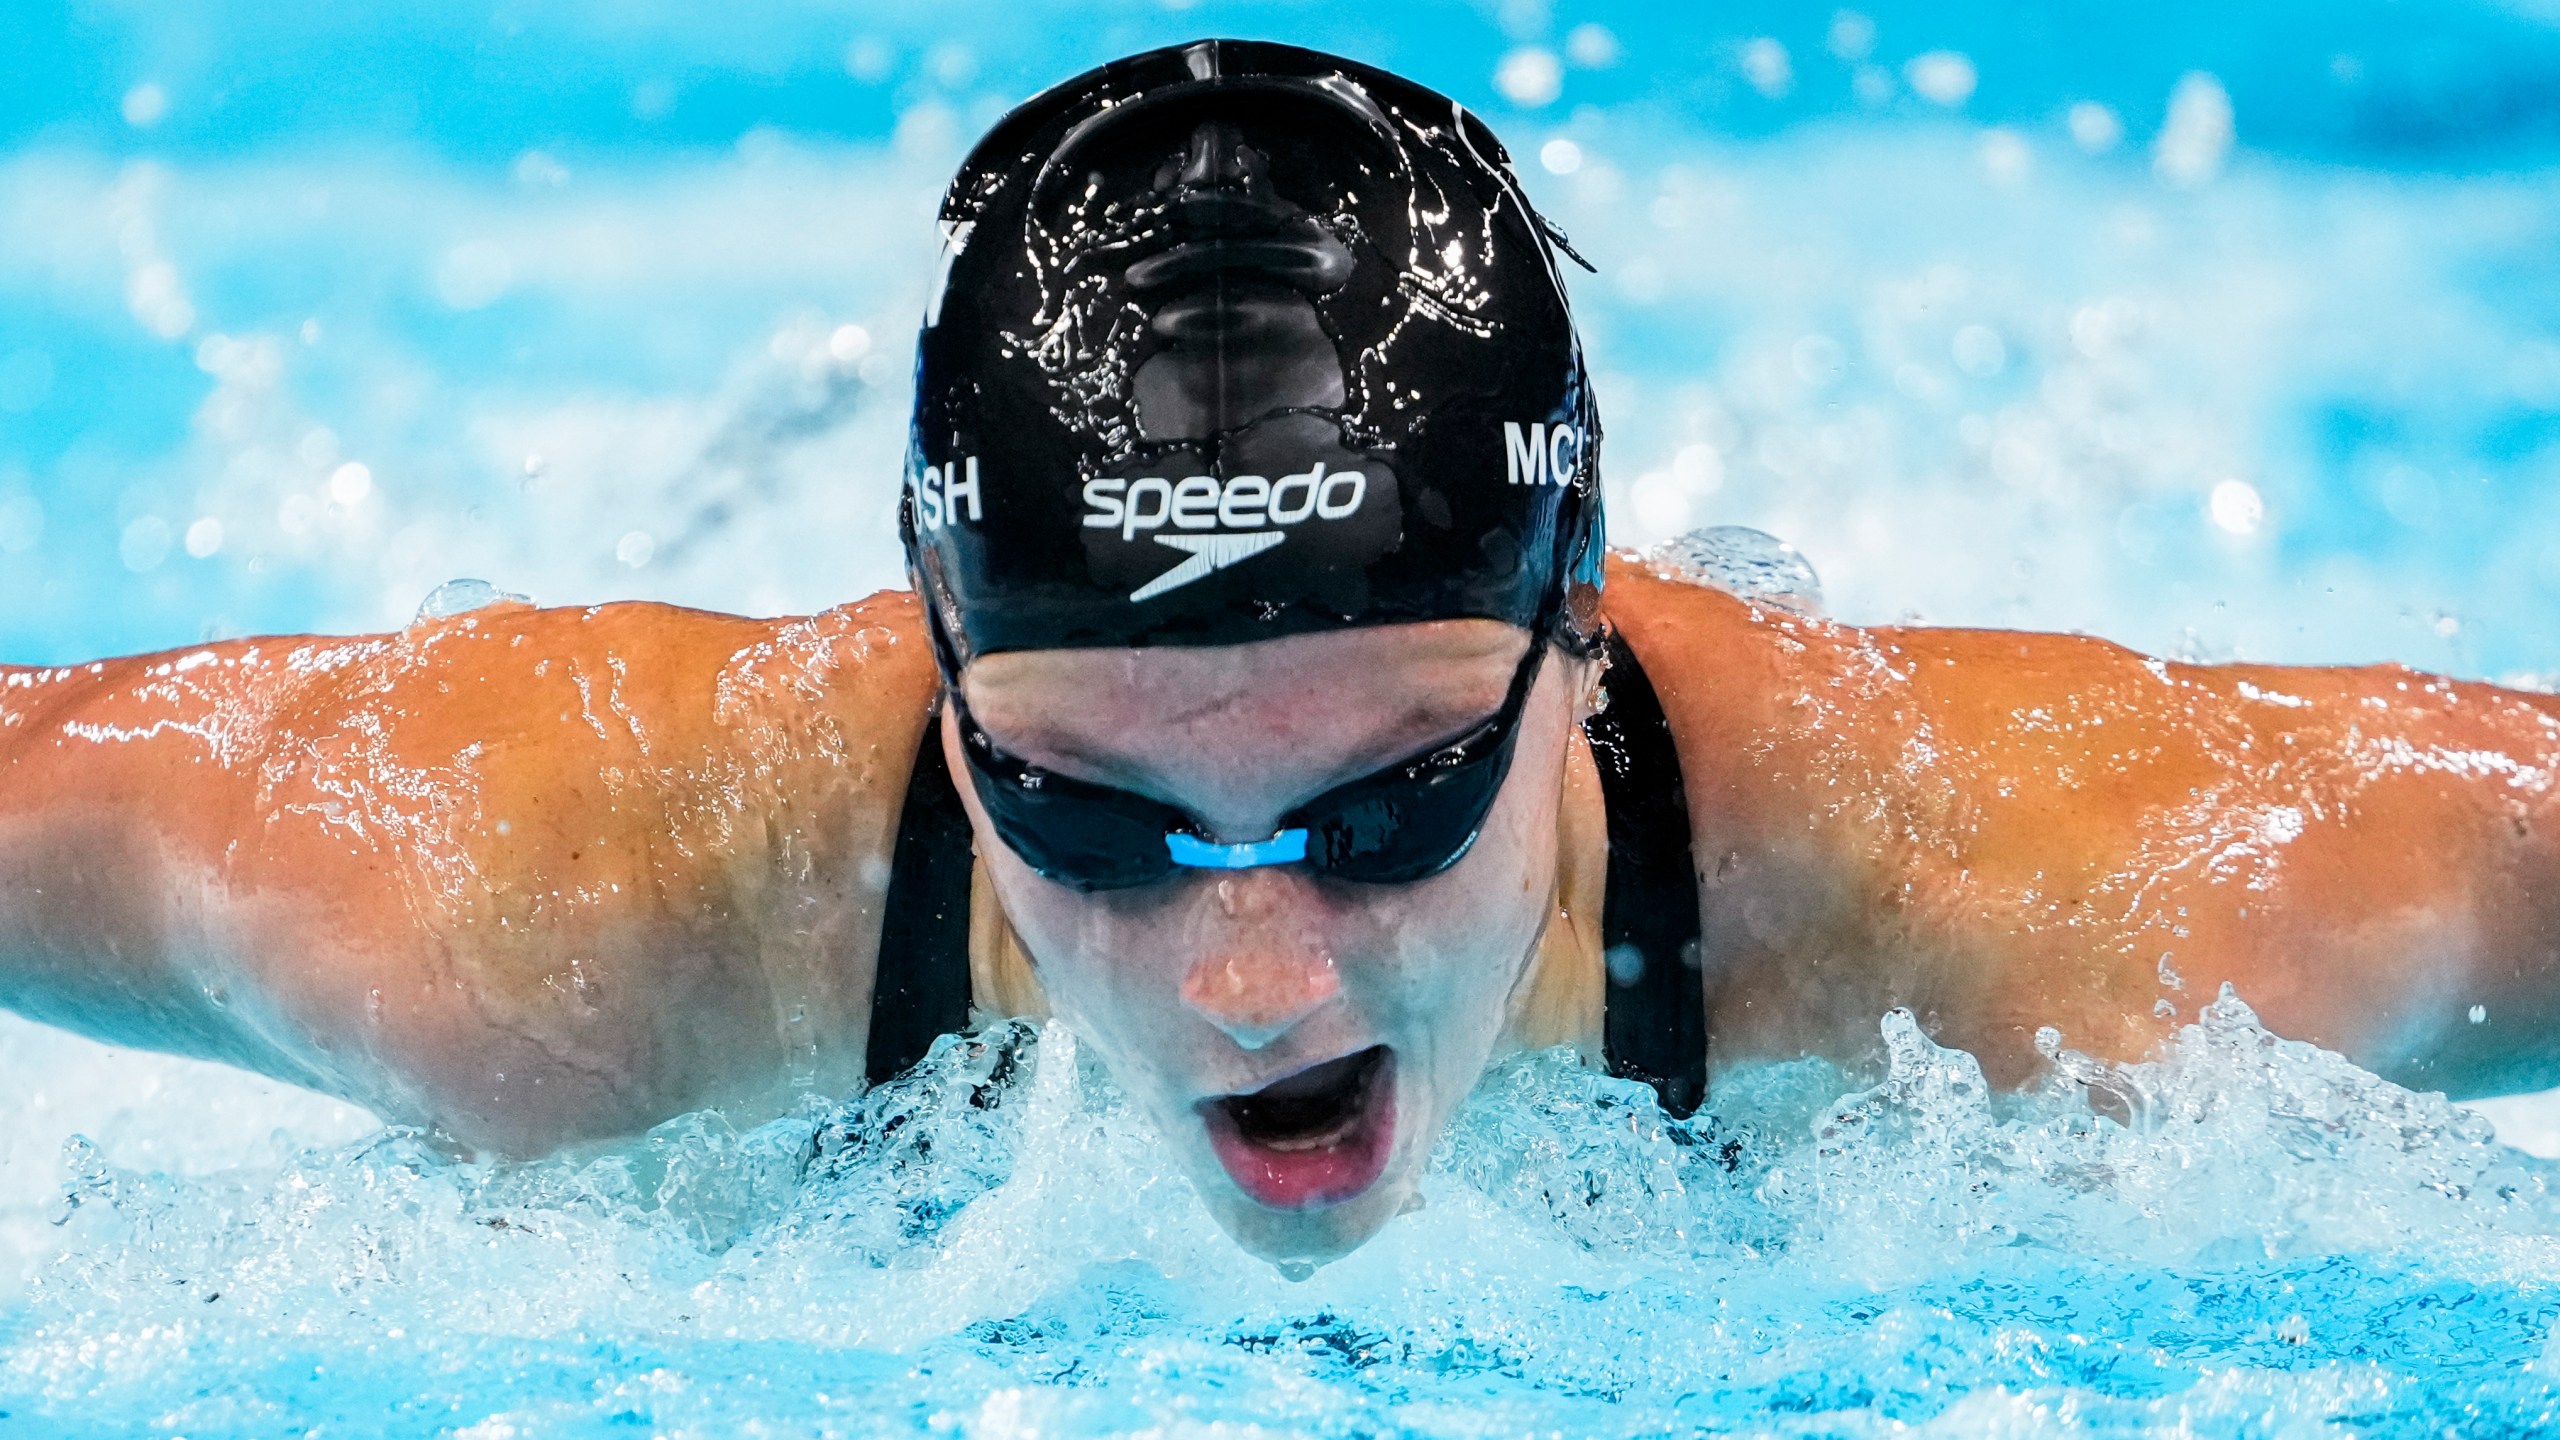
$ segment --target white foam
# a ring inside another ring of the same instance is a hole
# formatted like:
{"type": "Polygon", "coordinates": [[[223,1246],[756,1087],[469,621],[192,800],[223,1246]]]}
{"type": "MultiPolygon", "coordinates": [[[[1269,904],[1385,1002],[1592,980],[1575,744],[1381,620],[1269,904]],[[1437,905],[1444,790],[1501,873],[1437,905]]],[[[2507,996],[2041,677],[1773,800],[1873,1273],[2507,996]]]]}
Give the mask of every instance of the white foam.
{"type": "MultiPolygon", "coordinates": [[[[1994,1096],[1969,1057],[1931,1045],[1906,1014],[1885,1017],[1889,1072],[1871,1086],[1815,1063],[1731,1075],[1711,1119],[1667,1124],[1641,1087],[1600,1077],[1559,1052],[1503,1062],[1469,1104],[1436,1158],[1426,1203],[1349,1260],[1293,1285],[1225,1241],[1155,1141],[1059,1026],[947,1044],[913,1076],[840,1112],[824,1105],[746,1133],[695,1115],[607,1155],[497,1168],[452,1163],[398,1131],[193,1176],[129,1165],[156,1135],[73,1150],[75,1206],[0,1364],[8,1409],[164,1419],[216,1431],[373,1413],[458,1415],[524,1435],[601,1433],[620,1416],[705,1431],[907,1414],[917,1426],[1044,1426],[1072,1434],[1168,1427],[1638,1430],[1766,1424],[1805,1411],[1932,1420],[1941,1431],[2019,1422],[2022,1395],[2140,1427],[2245,1413],[2309,1425],[2375,1405],[2497,1404],[2512,1367],[2540,1354],[2560,1265],[2552,1168],[2494,1143],[2479,1118],[2267,1033],[2226,993],[2153,1064],[2105,1067],[2058,1047],[2053,1080],[2029,1096],[1994,1096]]],[[[159,1097],[145,1113],[176,1130],[178,1107],[159,1097]]]]}

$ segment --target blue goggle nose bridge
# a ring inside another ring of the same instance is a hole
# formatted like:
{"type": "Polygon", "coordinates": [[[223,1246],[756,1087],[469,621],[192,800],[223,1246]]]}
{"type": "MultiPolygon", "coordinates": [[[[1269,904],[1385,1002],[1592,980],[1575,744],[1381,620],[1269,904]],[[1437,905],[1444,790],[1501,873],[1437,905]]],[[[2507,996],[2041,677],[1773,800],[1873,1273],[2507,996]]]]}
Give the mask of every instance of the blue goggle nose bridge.
{"type": "Polygon", "coordinates": [[[1182,832],[1169,832],[1163,837],[1175,865],[1198,869],[1239,870],[1304,862],[1307,856],[1309,831],[1302,827],[1281,830],[1263,841],[1234,844],[1213,843],[1182,832]]]}

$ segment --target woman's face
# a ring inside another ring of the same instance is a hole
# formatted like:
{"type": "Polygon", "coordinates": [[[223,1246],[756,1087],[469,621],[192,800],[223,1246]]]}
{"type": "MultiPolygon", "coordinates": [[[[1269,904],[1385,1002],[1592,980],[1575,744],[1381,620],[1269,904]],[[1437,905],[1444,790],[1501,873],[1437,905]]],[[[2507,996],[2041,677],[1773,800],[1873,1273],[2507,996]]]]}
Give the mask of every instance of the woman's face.
{"type": "MultiPolygon", "coordinates": [[[[1550,656],[1528,698],[1509,772],[1473,848],[1444,872],[1407,885],[1369,885],[1325,878],[1303,865],[1191,872],[1138,888],[1082,893],[1037,875],[997,837],[967,780],[953,721],[944,739],[1003,908],[1033,959],[1049,999],[1169,1139],[1221,1222],[1246,1248],[1275,1262],[1331,1260],[1358,1246],[1406,1206],[1437,1135],[1485,1066],[1552,905],[1564,756],[1584,673],[1550,656]]],[[[1528,641],[1522,630],[1489,620],[1457,620],[1314,634],[1234,646],[1013,652],[978,659],[963,676],[968,707],[999,748],[1045,769],[1150,795],[1185,809],[1218,841],[1261,841],[1301,802],[1471,730],[1499,708],[1528,641]]]]}

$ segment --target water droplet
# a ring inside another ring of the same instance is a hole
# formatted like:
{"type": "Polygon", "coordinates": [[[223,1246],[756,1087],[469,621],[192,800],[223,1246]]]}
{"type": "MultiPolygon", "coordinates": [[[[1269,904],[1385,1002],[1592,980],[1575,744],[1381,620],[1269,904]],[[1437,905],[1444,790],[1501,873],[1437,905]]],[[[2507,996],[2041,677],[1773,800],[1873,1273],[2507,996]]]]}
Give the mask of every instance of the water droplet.
{"type": "Polygon", "coordinates": [[[2174,185],[2191,188],[2211,181],[2221,170],[2234,140],[2234,114],[2228,92],[2213,75],[2192,71],[2180,79],[2170,98],[2167,119],[2155,144],[2154,167],[2160,178],[2174,185]]]}
{"type": "Polygon", "coordinates": [[[1764,532],[1741,526],[1716,526],[1689,531],[1642,552],[1643,563],[1658,578],[1721,589],[1752,602],[1807,615],[1821,615],[1823,602],[1819,578],[1807,559],[1795,547],[1764,532]]]}
{"type": "Polygon", "coordinates": [[[359,461],[348,461],[334,468],[329,478],[327,486],[330,498],[344,508],[360,504],[374,489],[374,478],[370,467],[359,461]]]}
{"type": "Polygon", "coordinates": [[[156,82],[144,82],[127,91],[120,107],[124,120],[137,129],[147,129],[166,116],[168,108],[168,96],[164,87],[156,82]]]}
{"type": "Polygon", "coordinates": [[[2114,110],[2102,103],[2083,101],[2073,105],[2067,113],[2067,123],[2074,142],[2088,154],[2100,154],[2112,149],[2123,137],[2123,122],[2114,110]]]}
{"type": "Polygon", "coordinates": [[[1904,68],[1905,81],[1922,97],[1939,105],[1952,107],[1964,104],[1978,85],[1978,72],[1970,58],[1961,52],[1938,50],[1925,53],[1907,62],[1904,68]]]}
{"type": "Polygon", "coordinates": [[[1313,1278],[1317,1268],[1312,1262],[1298,1260],[1276,1262],[1275,1267],[1282,1277],[1292,1282],[1303,1282],[1313,1278]]]}
{"type": "Polygon", "coordinates": [[[1566,41],[1566,55],[1574,64],[1589,68],[1606,68],[1615,64],[1621,56],[1621,45],[1614,33],[1601,24],[1587,22],[1575,27],[1568,35],[1566,41]]]}
{"type": "Polygon", "coordinates": [[[1785,46],[1774,38],[1760,37],[1746,42],[1741,53],[1741,68],[1747,83],[1767,99],[1781,99],[1791,91],[1794,79],[1791,58],[1785,46]]]}
{"type": "Polygon", "coordinates": [[[1950,343],[1950,355],[1957,368],[1970,376],[1986,379],[1998,375],[2006,368],[2008,360],[2007,347],[1999,334],[1988,326],[1973,324],[1959,329],[1950,343]]]}
{"type": "Polygon", "coordinates": [[[1559,98],[1563,77],[1561,61],[1552,51],[1536,46],[1523,46],[1507,52],[1498,65],[1495,77],[1495,89],[1514,104],[1527,109],[1541,108],[1559,98]]]}
{"type": "Polygon", "coordinates": [[[501,590],[488,581],[471,578],[458,578],[439,585],[422,601],[413,623],[448,618],[502,603],[531,603],[527,596],[501,590]]]}
{"type": "Polygon", "coordinates": [[[146,573],[161,564],[171,548],[173,533],[168,523],[154,515],[144,515],[130,523],[123,531],[119,544],[119,555],[126,568],[137,573],[146,573]]]}
{"type": "Polygon", "coordinates": [[[2487,1011],[2485,1005],[2475,1004],[2468,1009],[2468,1017],[2469,1023],[2476,1025],[2484,1023],[2487,1017],[2487,1011]]]}
{"type": "Polygon", "coordinates": [[[2243,480],[2227,479],[2215,484],[2208,497],[2207,512],[2215,526],[2235,536],[2246,536],[2256,533],[2265,520],[2266,508],[2262,495],[2256,488],[2243,480]]]}

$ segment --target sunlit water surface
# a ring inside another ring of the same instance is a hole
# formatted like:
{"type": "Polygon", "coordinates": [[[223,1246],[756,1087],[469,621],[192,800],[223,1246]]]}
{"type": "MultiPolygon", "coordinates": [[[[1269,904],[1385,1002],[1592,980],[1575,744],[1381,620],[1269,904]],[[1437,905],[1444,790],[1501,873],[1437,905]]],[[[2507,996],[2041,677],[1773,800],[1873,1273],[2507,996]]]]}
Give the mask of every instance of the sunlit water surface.
{"type": "MultiPolygon", "coordinates": [[[[2266,1033],[2227,995],[2157,1063],[2110,1070],[2060,1049],[2046,1089],[1995,1096],[1969,1057],[1932,1046],[1901,1013],[1882,1019],[1891,1070],[1872,1086],[1820,1064],[1770,1067],[1722,1087],[1710,1118],[1667,1124],[1644,1090],[1544,1053],[1491,1073],[1434,1160],[1426,1203],[1353,1257],[1294,1284],[1233,1248],[1070,1032],[1008,1027],[956,1042],[896,1086],[745,1131],[689,1116],[616,1153],[513,1167],[466,1164],[313,1103],[257,1106],[334,1139],[191,1175],[181,1136],[126,1135],[157,1167],[73,1139],[50,1198],[16,1185],[13,1240],[33,1263],[0,1345],[0,1405],[15,1423],[94,1434],[467,1433],[475,1436],[953,1434],[2523,1434],[2560,1422],[2560,1202],[2553,1165],[2496,1143],[2481,1117],[2266,1033]]],[[[22,1053],[55,1042],[30,1027],[8,1037],[22,1053]]]]}
{"type": "MultiPolygon", "coordinates": [[[[1601,269],[1573,286],[1608,424],[1612,538],[1653,543],[1698,525],[1755,524],[1801,549],[1759,554],[1761,592],[1826,599],[1842,618],[2072,628],[2199,658],[2380,661],[2532,682],[2560,668],[2560,328],[2548,5],[2389,5],[2047,7],[1167,7],[962,2],[801,23],[787,5],[626,16],[559,7],[372,7],[285,7],[153,28],[159,7],[78,7],[72,28],[11,35],[41,59],[0,165],[0,660],[57,662],[243,632],[395,626],[456,575],[560,605],[636,596],[771,614],[840,603],[902,576],[894,530],[909,334],[931,282],[933,201],[967,139],[1012,100],[1119,47],[1264,27],[1413,70],[1494,116],[1538,197],[1601,269]],[[1562,55],[1561,90],[1542,99],[1496,76],[1562,55]],[[375,112],[412,91],[418,136],[375,112]],[[1626,43],[1576,48],[1599,18],[1626,43]]],[[[1303,1285],[1240,1255],[1065,1033],[955,1052],[898,1089],[740,1133],[696,1117],[621,1152],[505,1169],[462,1164],[349,1108],[211,1066],[114,1051],[0,1015],[0,1430],[10,1434],[1571,1434],[2525,1434],[2554,1428],[2560,1217],[2549,1164],[2493,1142],[2481,1119],[2266,1036],[2224,1004],[2156,1065],[2111,1074],[2058,1055],[2050,1093],[1988,1097],[1968,1064],[1893,1026],[1892,1077],[1784,1067],[1724,1082],[1698,1128],[1668,1127],[1639,1093],[1547,1056],[1506,1065],[1457,1125],[1415,1214],[1303,1285]]],[[[2506,1137],[2560,1151],[2560,1104],[2491,1106],[2506,1137]]]]}

